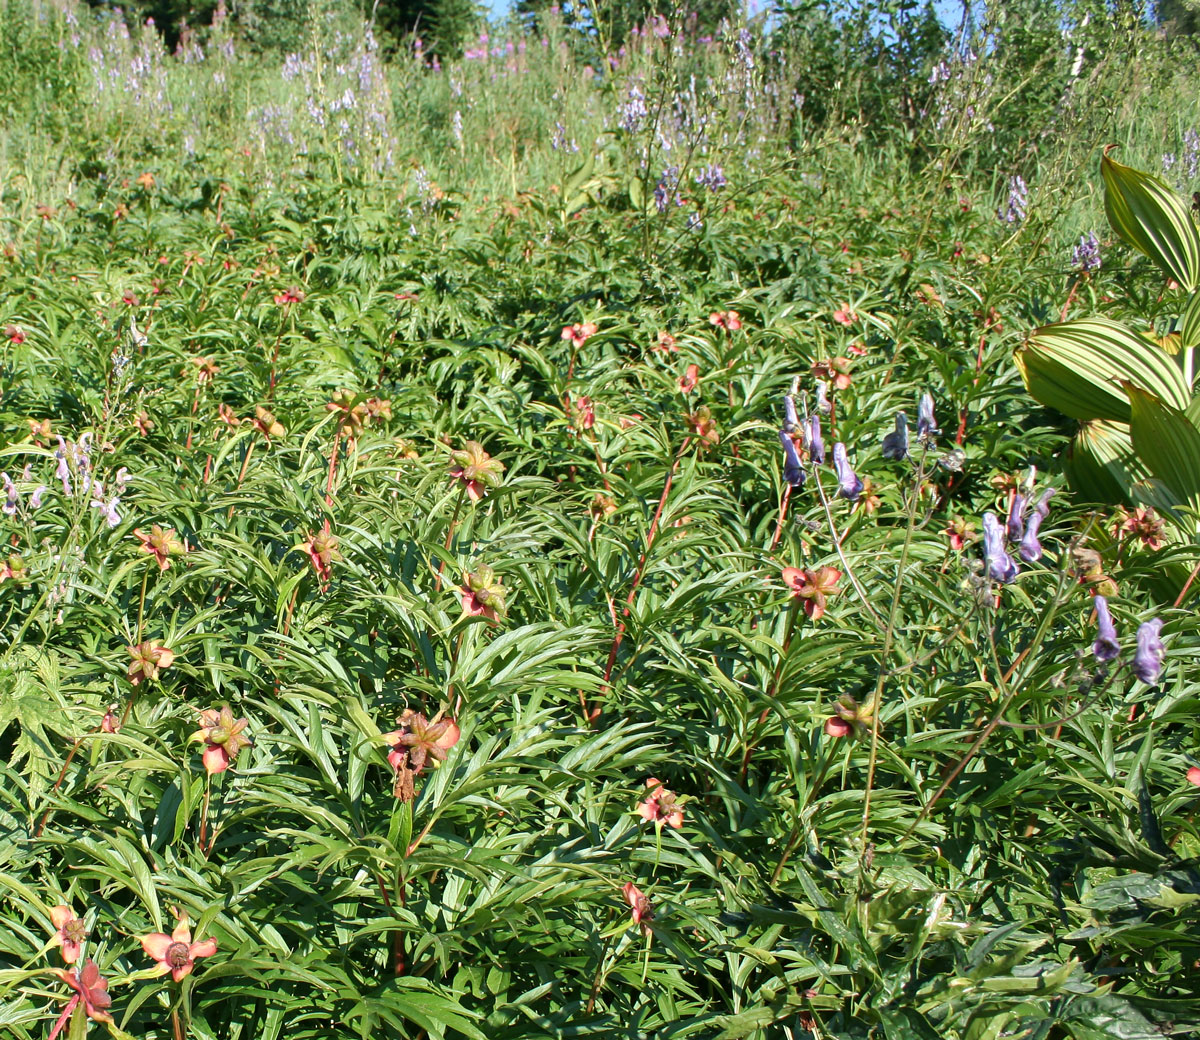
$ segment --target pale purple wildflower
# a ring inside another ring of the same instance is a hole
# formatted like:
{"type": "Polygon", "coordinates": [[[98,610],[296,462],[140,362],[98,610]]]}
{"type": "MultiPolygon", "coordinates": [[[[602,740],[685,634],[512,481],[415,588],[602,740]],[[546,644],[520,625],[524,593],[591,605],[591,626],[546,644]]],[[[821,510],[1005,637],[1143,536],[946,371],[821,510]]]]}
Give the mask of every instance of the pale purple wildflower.
{"type": "Polygon", "coordinates": [[[16,514],[20,502],[17,490],[7,473],[3,472],[0,477],[3,481],[6,492],[6,499],[2,508],[4,513],[11,516],[16,514]]]}
{"type": "Polygon", "coordinates": [[[1008,187],[1009,193],[1007,204],[1007,208],[1001,208],[997,214],[998,219],[1007,223],[1020,223],[1027,217],[1028,189],[1025,180],[1019,175],[1015,175],[1010,178],[1008,187]]]}
{"type": "Polygon", "coordinates": [[[1149,685],[1157,683],[1163,668],[1164,645],[1160,635],[1163,622],[1157,618],[1140,624],[1137,634],[1137,646],[1132,667],[1137,678],[1149,685]]]}
{"type": "Polygon", "coordinates": [[[816,409],[818,413],[828,415],[832,413],[832,406],[828,398],[828,386],[826,382],[821,380],[817,380],[815,385],[816,399],[816,409]]]}
{"type": "Polygon", "coordinates": [[[37,509],[41,506],[44,493],[47,489],[45,485],[39,485],[32,493],[29,500],[29,505],[31,509],[37,509]]]}
{"type": "Polygon", "coordinates": [[[799,420],[794,398],[792,394],[785,394],[784,399],[785,419],[784,430],[789,433],[795,433],[799,428],[799,420]]]}
{"type": "Polygon", "coordinates": [[[1094,606],[1097,616],[1097,637],[1093,644],[1093,653],[1096,660],[1101,663],[1106,663],[1115,659],[1120,654],[1120,646],[1112,617],[1106,599],[1103,595],[1095,595],[1094,600],[1094,606]]]}
{"type": "Polygon", "coordinates": [[[70,481],[70,471],[67,461],[68,449],[62,436],[58,435],[59,448],[55,452],[57,463],[55,476],[62,481],[64,495],[69,497],[73,494],[70,481]]]}
{"type": "Polygon", "coordinates": [[[1024,534],[1024,514],[1027,502],[1026,495],[1018,492],[1014,496],[1011,502],[1006,524],[1006,535],[1010,543],[1020,543],[1024,534]]]}
{"type": "Polygon", "coordinates": [[[1008,583],[1016,579],[1019,572],[1019,566],[1005,550],[1005,534],[1004,527],[993,512],[985,512],[982,517],[983,527],[984,553],[990,576],[1001,583],[1008,583]]]}
{"type": "Polygon", "coordinates": [[[695,181],[698,187],[705,188],[714,193],[726,186],[728,182],[721,166],[711,163],[708,167],[702,169],[695,174],[695,181]]]}
{"type": "Polygon", "coordinates": [[[862,481],[850,466],[844,444],[840,442],[836,442],[833,449],[833,462],[839,483],[839,495],[853,502],[857,500],[863,489],[864,485],[862,481]]]}

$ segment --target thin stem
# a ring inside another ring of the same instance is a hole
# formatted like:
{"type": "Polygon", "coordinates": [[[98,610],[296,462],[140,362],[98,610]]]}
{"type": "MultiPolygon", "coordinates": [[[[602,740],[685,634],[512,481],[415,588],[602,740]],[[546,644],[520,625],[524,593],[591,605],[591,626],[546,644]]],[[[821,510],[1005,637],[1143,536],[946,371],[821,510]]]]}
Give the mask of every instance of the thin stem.
{"type": "Polygon", "coordinates": [[[842,538],[838,534],[828,499],[820,482],[819,469],[814,466],[814,479],[818,492],[818,496],[823,506],[836,552],[847,576],[858,595],[862,604],[878,625],[882,626],[883,620],[871,603],[869,598],[854,572],[842,549],[842,538]]]}
{"type": "MultiPolygon", "coordinates": [[[[452,543],[466,488],[462,487],[459,494],[443,546],[444,550],[448,553],[452,543]]],[[[442,584],[442,579],[445,563],[444,556],[439,562],[435,583],[435,592],[440,592],[442,584]]]]}
{"type": "Polygon", "coordinates": [[[185,1033],[181,1023],[177,1008],[172,1008],[172,1025],[174,1036],[174,1040],[184,1040],[185,1033]]]}
{"type": "Polygon", "coordinates": [[[800,600],[793,596],[790,606],[785,633],[776,667],[767,694],[768,704],[762,709],[754,730],[746,744],[739,773],[739,784],[744,787],[749,765],[753,751],[758,741],[771,709],[771,703],[777,695],[780,682],[800,611],[800,600]]]}
{"type": "Polygon", "coordinates": [[[917,504],[924,475],[925,454],[923,450],[909,499],[908,520],[892,593],[876,684],[871,704],[871,740],[864,797],[861,842],[864,854],[867,848],[872,792],[878,757],[879,730],[883,691],[888,672],[887,665],[893,644],[904,575],[915,526],[917,504]]]}

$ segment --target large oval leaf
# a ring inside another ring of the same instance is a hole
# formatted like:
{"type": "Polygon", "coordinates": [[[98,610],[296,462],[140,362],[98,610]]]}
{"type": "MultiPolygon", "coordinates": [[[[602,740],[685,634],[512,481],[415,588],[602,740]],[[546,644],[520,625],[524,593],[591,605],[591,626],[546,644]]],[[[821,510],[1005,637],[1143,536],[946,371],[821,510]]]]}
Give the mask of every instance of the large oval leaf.
{"type": "Polygon", "coordinates": [[[1128,382],[1181,409],[1191,401],[1188,387],[1176,363],[1159,347],[1115,322],[1102,318],[1090,318],[1044,326],[1032,332],[1027,342],[1018,348],[1014,356],[1028,390],[1040,403],[1081,421],[1100,419],[1128,423],[1130,419],[1129,401],[1122,384],[1128,382]]]}
{"type": "Polygon", "coordinates": [[[1130,384],[1128,391],[1132,406],[1131,434],[1134,448],[1149,469],[1179,501],[1200,512],[1200,430],[1184,410],[1172,406],[1130,384]]]}
{"type": "Polygon", "coordinates": [[[1152,475],[1135,451],[1129,427],[1124,424],[1102,421],[1084,422],[1062,460],[1063,471],[1078,501],[1101,504],[1150,505],[1162,511],[1170,511],[1177,502],[1152,475]]]}
{"type": "Polygon", "coordinates": [[[1101,170],[1105,186],[1105,210],[1111,225],[1120,236],[1151,259],[1188,292],[1200,286],[1200,233],[1185,201],[1159,178],[1116,162],[1106,156],[1102,159],[1101,170]]]}

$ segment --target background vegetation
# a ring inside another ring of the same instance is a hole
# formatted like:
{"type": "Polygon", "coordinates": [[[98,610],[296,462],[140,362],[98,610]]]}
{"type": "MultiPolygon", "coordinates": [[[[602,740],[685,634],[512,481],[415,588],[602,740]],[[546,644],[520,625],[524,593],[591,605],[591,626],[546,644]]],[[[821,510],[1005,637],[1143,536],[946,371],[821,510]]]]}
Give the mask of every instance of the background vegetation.
{"type": "Polygon", "coordinates": [[[1060,466],[1075,426],[1028,397],[1011,356],[1030,329],[1067,316],[1102,313],[1162,336],[1179,301],[1160,273],[1114,238],[1104,218],[1098,166],[1102,146],[1184,192],[1200,191],[1200,107],[1193,38],[1164,32],[1137,6],[1021,0],[948,17],[914,4],[799,3],[746,20],[722,10],[531,8],[499,26],[449,6],[417,16],[331,4],[117,9],[6,0],[0,8],[0,435],[7,561],[0,568],[0,1027],[15,1038],[125,1034],[141,1038],[536,1037],[1142,1038],[1196,1035],[1197,1021],[1196,706],[1195,546],[1063,483],[1060,466]],[[1038,558],[1003,585],[985,567],[979,519],[1030,486],[1054,489],[1038,558]],[[809,455],[803,487],[784,484],[784,394],[816,413],[819,380],[833,407],[820,417],[828,450],[842,443],[864,489],[809,455]],[[395,795],[405,709],[456,721],[460,738],[413,778],[414,800],[395,795]],[[158,974],[140,938],[173,930],[180,916],[217,947],[180,980],[158,974]],[[113,1014],[81,994],[52,910],[78,915],[113,1014]],[[1136,628],[1162,619],[1165,668],[1152,684],[1130,670],[1136,628]],[[220,773],[204,765],[222,704],[252,742],[220,773]],[[1109,663],[1094,655],[1093,592],[1107,593],[1123,652],[1109,663]],[[901,410],[911,419],[908,457],[882,447],[901,410]],[[927,392],[940,430],[917,440],[917,398],[927,392]],[[1099,268],[1077,251],[1095,233],[1099,268]]]}

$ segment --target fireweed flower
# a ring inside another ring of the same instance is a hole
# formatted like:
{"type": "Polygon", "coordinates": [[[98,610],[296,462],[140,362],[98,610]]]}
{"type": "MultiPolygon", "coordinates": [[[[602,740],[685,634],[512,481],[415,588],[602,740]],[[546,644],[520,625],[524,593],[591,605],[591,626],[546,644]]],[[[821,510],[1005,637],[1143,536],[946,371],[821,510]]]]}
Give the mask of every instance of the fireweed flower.
{"type": "Polygon", "coordinates": [[[895,429],[884,436],[882,443],[881,453],[884,458],[894,460],[901,460],[907,457],[909,453],[909,437],[906,412],[901,411],[895,415],[895,429]]]}
{"type": "Polygon", "coordinates": [[[188,918],[183,914],[170,936],[164,933],[152,933],[141,937],[140,941],[146,955],[159,962],[154,971],[154,975],[164,975],[170,972],[174,981],[178,982],[192,972],[196,959],[213,955],[217,952],[217,942],[212,938],[197,942],[192,942],[188,918]]]}
{"type": "Polygon", "coordinates": [[[936,437],[941,431],[937,428],[934,417],[934,401],[931,393],[925,392],[919,400],[917,430],[918,438],[923,441],[936,437]]]}
{"type": "Polygon", "coordinates": [[[186,548],[173,529],[152,525],[149,535],[137,528],[132,533],[139,541],[141,551],[153,556],[162,571],[168,570],[171,556],[184,555],[186,548]]]}
{"type": "Polygon", "coordinates": [[[561,339],[570,341],[575,349],[582,347],[586,341],[598,331],[597,324],[590,322],[585,323],[578,323],[568,326],[564,326],[561,332],[561,339]]]}
{"type": "Polygon", "coordinates": [[[1115,627],[1105,596],[1097,594],[1093,600],[1094,606],[1097,616],[1097,637],[1093,645],[1093,653],[1096,660],[1101,663],[1106,663],[1115,659],[1120,654],[1120,646],[1115,627]]]}
{"type": "Polygon", "coordinates": [[[630,907],[632,923],[640,926],[644,934],[649,934],[649,922],[653,917],[653,911],[648,898],[631,882],[627,882],[622,889],[622,894],[626,904],[630,907]]]}
{"type": "Polygon", "coordinates": [[[985,512],[983,516],[983,533],[985,557],[991,579],[1003,583],[1008,583],[1015,580],[1019,572],[1018,565],[1005,550],[1005,529],[993,512],[985,512]]]}
{"type": "Polygon", "coordinates": [[[463,610],[466,616],[483,616],[493,621],[506,613],[506,590],[490,566],[482,564],[473,572],[466,573],[460,591],[463,610]]]}
{"type": "Polygon", "coordinates": [[[794,488],[799,488],[804,484],[805,474],[799,454],[792,436],[785,430],[779,430],[779,436],[785,455],[783,470],[784,482],[794,488]]]}
{"type": "Polygon", "coordinates": [[[839,484],[839,495],[852,502],[857,500],[863,489],[863,482],[850,466],[844,444],[838,441],[833,447],[833,463],[839,484]]]}
{"type": "Polygon", "coordinates": [[[841,591],[836,587],[842,572],[829,566],[823,566],[813,571],[791,568],[784,568],[782,574],[783,581],[791,588],[793,598],[802,600],[805,613],[813,621],[819,620],[826,612],[827,598],[836,595],[841,591]]]}
{"type": "Polygon", "coordinates": [[[816,464],[823,464],[825,460],[825,448],[821,430],[819,416],[815,414],[810,416],[809,427],[808,447],[811,460],[816,464]]]}
{"type": "Polygon", "coordinates": [[[479,502],[487,489],[500,486],[504,465],[499,461],[491,457],[478,441],[467,441],[463,449],[451,451],[452,465],[448,475],[463,488],[472,502],[479,502]]]}
{"type": "Polygon", "coordinates": [[[682,806],[677,802],[677,796],[663,786],[657,778],[648,778],[644,784],[650,793],[647,798],[638,805],[638,813],[645,821],[654,823],[658,828],[665,824],[674,829],[680,829],[683,823],[684,813],[682,806]]]}
{"type": "Polygon", "coordinates": [[[1040,525],[1049,513],[1049,501],[1057,492],[1052,488],[1045,490],[1034,506],[1029,517],[1024,534],[1019,544],[1019,554],[1024,561],[1031,563],[1036,562],[1041,556],[1043,551],[1039,538],[1040,525]]]}
{"type": "Polygon", "coordinates": [[[1164,645],[1160,635],[1163,622],[1157,618],[1140,624],[1137,633],[1137,647],[1132,666],[1134,672],[1138,679],[1149,685],[1157,683],[1163,668],[1164,645]]]}
{"type": "Polygon", "coordinates": [[[209,776],[224,772],[236,758],[242,748],[252,746],[252,742],[242,733],[248,724],[247,718],[235,719],[229,706],[224,705],[219,709],[206,709],[199,711],[201,728],[189,737],[189,741],[198,741],[206,745],[201,759],[209,776]]]}
{"type": "Polygon", "coordinates": [[[64,903],[52,908],[50,912],[51,921],[56,930],[51,942],[60,947],[63,960],[68,965],[75,964],[81,953],[83,944],[88,934],[85,922],[76,916],[72,908],[64,903]]]}
{"type": "Polygon", "coordinates": [[[681,393],[687,394],[694,390],[698,384],[699,380],[699,368],[697,364],[689,364],[686,369],[684,374],[678,381],[678,387],[681,393]]]}
{"type": "Polygon", "coordinates": [[[98,967],[93,960],[88,959],[82,968],[76,968],[72,973],[62,969],[50,969],[74,991],[51,1034],[51,1039],[59,1034],[76,1007],[82,1004],[88,1017],[94,1021],[109,1023],[114,1021],[107,1009],[111,1006],[111,997],[107,992],[108,980],[101,976],[98,967]]]}
{"type": "Polygon", "coordinates": [[[137,686],[143,681],[154,681],[158,679],[160,672],[172,666],[175,659],[175,653],[166,647],[156,645],[148,640],[135,646],[128,646],[126,650],[132,659],[127,670],[127,677],[133,686],[137,686]]]}

